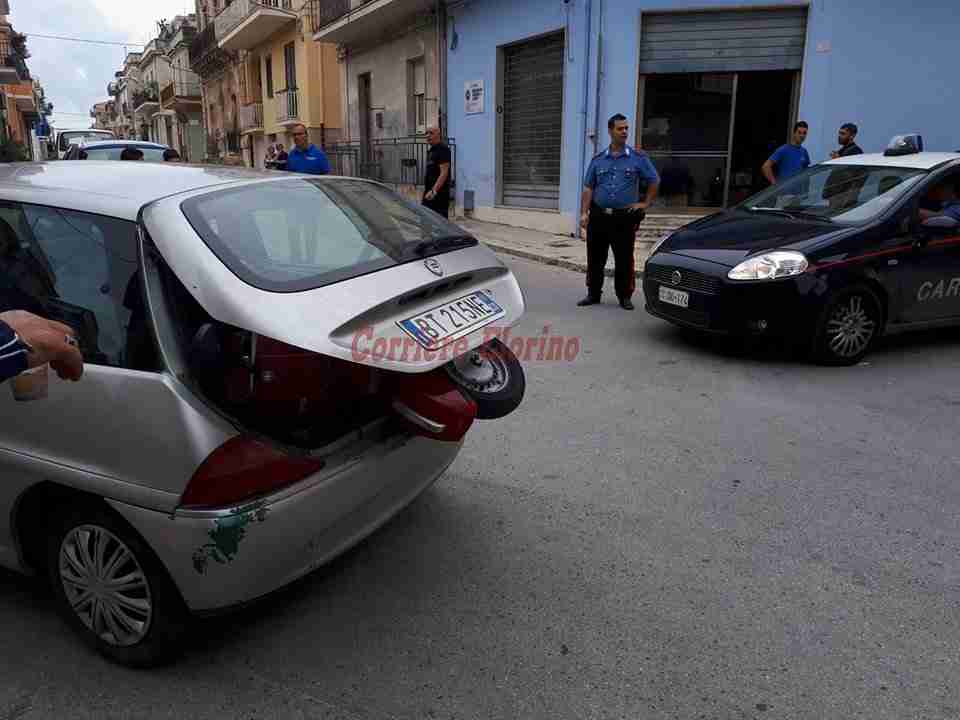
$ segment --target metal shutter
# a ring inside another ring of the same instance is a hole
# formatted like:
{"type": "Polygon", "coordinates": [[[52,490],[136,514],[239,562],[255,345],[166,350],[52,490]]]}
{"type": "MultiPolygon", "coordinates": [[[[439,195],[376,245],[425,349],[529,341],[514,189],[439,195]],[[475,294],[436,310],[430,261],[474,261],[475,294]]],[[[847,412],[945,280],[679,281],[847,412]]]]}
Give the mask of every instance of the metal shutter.
{"type": "Polygon", "coordinates": [[[639,73],[704,73],[802,69],[807,12],[806,8],[642,14],[639,73]]]}
{"type": "Polygon", "coordinates": [[[559,195],[562,134],[564,48],[564,32],[503,48],[504,86],[503,90],[502,201],[504,205],[537,208],[559,209],[559,195]]]}

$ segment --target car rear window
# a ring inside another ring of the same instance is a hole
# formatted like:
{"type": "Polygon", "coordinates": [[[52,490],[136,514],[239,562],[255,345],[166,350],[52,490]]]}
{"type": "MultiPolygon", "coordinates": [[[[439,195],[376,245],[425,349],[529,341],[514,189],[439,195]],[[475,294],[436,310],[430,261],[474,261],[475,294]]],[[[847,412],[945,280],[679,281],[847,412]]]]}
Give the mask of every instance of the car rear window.
{"type": "Polygon", "coordinates": [[[65,132],[60,135],[60,150],[67,151],[72,143],[77,143],[84,139],[99,141],[113,139],[113,135],[110,133],[85,131],[77,131],[73,132],[65,132]]]}
{"type": "Polygon", "coordinates": [[[390,267],[447,249],[476,244],[476,240],[442,217],[377,184],[360,180],[295,179],[254,184],[212,192],[184,201],[181,207],[189,222],[218,258],[235,274],[249,284],[268,291],[293,292],[312,289],[390,267]]]}
{"type": "Polygon", "coordinates": [[[121,155],[126,147],[133,147],[143,153],[142,161],[151,162],[164,162],[163,155],[164,149],[159,148],[136,146],[107,146],[109,147],[86,148],[81,148],[79,152],[80,159],[89,160],[121,160],[121,155]]]}

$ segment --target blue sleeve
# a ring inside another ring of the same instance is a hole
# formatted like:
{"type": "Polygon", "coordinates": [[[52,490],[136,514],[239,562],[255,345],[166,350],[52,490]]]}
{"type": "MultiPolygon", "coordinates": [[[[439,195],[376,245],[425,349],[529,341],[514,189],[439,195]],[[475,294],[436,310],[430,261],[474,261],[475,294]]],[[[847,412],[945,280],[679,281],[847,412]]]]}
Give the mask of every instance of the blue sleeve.
{"type": "Polygon", "coordinates": [[[3,382],[19,374],[27,369],[28,362],[27,355],[27,349],[12,328],[0,320],[0,382],[3,382]]]}
{"type": "Polygon", "coordinates": [[[810,157],[808,152],[805,148],[803,149],[804,155],[804,163],[803,167],[806,168],[810,166],[811,162],[810,157]]]}
{"type": "Polygon", "coordinates": [[[648,156],[645,155],[639,158],[638,169],[641,175],[647,180],[649,184],[659,184],[660,179],[654,165],[648,156]]]}
{"type": "Polygon", "coordinates": [[[322,151],[319,151],[320,163],[320,170],[322,174],[330,174],[331,168],[327,155],[322,151]]]}
{"type": "Polygon", "coordinates": [[[778,148],[774,152],[769,158],[774,164],[779,165],[783,158],[785,151],[786,147],[787,146],[783,145],[778,148]]]}
{"type": "Polygon", "coordinates": [[[586,175],[584,179],[584,187],[594,188],[596,184],[596,160],[594,159],[589,164],[586,175]]]}

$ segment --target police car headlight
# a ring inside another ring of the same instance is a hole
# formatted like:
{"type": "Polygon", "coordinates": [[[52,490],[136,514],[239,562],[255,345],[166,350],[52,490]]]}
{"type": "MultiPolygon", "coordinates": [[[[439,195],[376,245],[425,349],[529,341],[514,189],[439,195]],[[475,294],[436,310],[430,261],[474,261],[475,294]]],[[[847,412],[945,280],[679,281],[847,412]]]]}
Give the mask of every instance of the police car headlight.
{"type": "Polygon", "coordinates": [[[771,280],[801,274],[808,268],[808,262],[804,255],[798,252],[790,251],[774,251],[756,256],[742,262],[732,269],[728,274],[728,278],[732,280],[771,280]]]}

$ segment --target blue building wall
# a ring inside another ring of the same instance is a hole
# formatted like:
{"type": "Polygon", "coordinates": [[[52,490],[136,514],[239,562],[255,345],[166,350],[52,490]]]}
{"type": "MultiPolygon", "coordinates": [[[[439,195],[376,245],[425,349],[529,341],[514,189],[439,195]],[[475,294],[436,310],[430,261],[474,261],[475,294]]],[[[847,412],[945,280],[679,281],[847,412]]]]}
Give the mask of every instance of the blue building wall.
{"type": "MultiPolygon", "coordinates": [[[[464,190],[473,190],[478,211],[495,205],[497,162],[496,113],[497,47],[566,27],[567,31],[564,118],[543,118],[563,123],[562,175],[559,217],[542,221],[532,214],[515,213],[516,224],[574,231],[582,173],[581,148],[589,159],[594,147],[587,134],[598,127],[600,149],[607,143],[606,118],[620,111],[631,123],[631,144],[636,130],[639,41],[643,12],[671,10],[795,6],[803,3],[762,0],[579,0],[469,0],[449,7],[448,40],[456,33],[457,49],[448,50],[448,133],[457,140],[457,202],[461,204],[464,190]],[[466,116],[462,100],[465,81],[483,79],[487,98],[483,115],[466,116]],[[592,6],[589,25],[590,55],[584,94],[584,62],[587,44],[587,6],[592,6]],[[598,45],[602,54],[599,99],[597,104],[598,45]]],[[[858,141],[866,152],[880,151],[895,133],[921,132],[928,149],[960,151],[960,83],[956,75],[956,32],[960,17],[955,0],[920,0],[912,4],[858,0],[812,0],[808,6],[807,34],[798,117],[811,125],[806,146],[814,162],[828,158],[840,124],[850,121],[860,125],[858,141]]]]}

